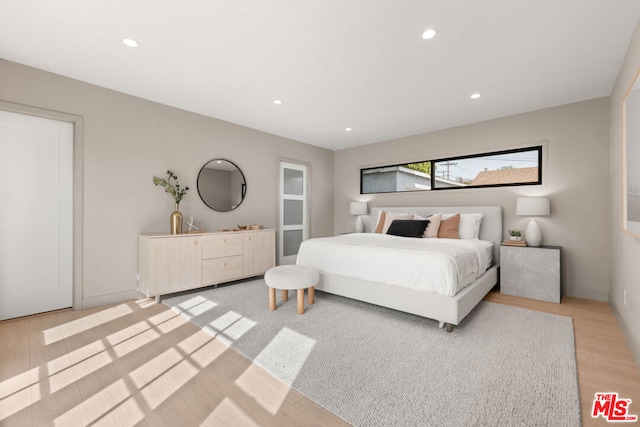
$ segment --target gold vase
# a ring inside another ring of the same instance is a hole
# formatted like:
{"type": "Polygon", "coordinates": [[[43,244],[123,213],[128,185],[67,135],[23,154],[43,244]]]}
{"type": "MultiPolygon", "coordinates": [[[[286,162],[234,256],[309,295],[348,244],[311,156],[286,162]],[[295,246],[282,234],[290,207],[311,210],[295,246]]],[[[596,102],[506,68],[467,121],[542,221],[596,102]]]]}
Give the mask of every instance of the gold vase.
{"type": "Polygon", "coordinates": [[[182,234],[182,225],[183,219],[182,215],[179,211],[179,203],[175,203],[175,211],[171,214],[170,219],[170,229],[172,235],[178,234],[182,234]]]}

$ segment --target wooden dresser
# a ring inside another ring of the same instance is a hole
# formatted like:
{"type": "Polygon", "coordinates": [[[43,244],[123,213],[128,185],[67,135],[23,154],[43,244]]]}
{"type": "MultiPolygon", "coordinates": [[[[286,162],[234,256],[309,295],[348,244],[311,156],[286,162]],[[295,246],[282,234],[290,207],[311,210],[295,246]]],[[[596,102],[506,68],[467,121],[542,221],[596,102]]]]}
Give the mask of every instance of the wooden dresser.
{"type": "Polygon", "coordinates": [[[139,290],[148,297],[153,296],[157,298],[161,295],[212,285],[264,274],[267,270],[275,265],[275,230],[270,229],[230,232],[208,232],[197,234],[182,234],[178,235],[160,234],[145,234],[139,236],[139,290]]]}

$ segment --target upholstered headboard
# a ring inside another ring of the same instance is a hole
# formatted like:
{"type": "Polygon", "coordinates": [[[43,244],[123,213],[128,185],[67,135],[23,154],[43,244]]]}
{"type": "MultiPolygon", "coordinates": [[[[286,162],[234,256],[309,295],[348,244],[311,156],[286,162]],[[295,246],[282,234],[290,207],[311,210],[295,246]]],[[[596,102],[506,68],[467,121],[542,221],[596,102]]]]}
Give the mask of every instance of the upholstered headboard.
{"type": "Polygon", "coordinates": [[[502,215],[502,210],[501,206],[457,206],[455,207],[374,207],[364,222],[365,226],[365,232],[372,232],[377,222],[380,211],[403,213],[412,213],[424,216],[429,216],[435,213],[453,214],[460,213],[482,213],[483,215],[479,235],[480,240],[494,241],[493,256],[494,264],[499,264],[500,254],[500,246],[503,240],[502,215]]]}

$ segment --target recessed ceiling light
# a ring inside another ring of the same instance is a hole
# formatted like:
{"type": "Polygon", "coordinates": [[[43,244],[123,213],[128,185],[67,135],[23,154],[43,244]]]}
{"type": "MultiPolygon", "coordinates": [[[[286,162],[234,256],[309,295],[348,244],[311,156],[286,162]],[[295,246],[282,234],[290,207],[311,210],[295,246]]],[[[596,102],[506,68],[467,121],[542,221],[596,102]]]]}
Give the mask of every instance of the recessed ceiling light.
{"type": "Polygon", "coordinates": [[[351,132],[352,130],[352,128],[350,127],[346,127],[345,130],[347,132],[351,132]]]}
{"type": "Polygon", "coordinates": [[[426,40],[429,40],[435,37],[436,36],[438,31],[436,29],[430,28],[426,30],[425,30],[422,35],[422,38],[426,40]]]}
{"type": "Polygon", "coordinates": [[[138,47],[138,43],[134,40],[130,38],[123,38],[122,41],[126,46],[131,47],[133,48],[138,47]]]}
{"type": "Polygon", "coordinates": [[[477,99],[481,97],[483,95],[479,93],[475,93],[470,96],[471,99],[477,99]]]}
{"type": "Polygon", "coordinates": [[[273,103],[277,105],[280,105],[284,102],[280,99],[275,99],[274,98],[273,103]]]}

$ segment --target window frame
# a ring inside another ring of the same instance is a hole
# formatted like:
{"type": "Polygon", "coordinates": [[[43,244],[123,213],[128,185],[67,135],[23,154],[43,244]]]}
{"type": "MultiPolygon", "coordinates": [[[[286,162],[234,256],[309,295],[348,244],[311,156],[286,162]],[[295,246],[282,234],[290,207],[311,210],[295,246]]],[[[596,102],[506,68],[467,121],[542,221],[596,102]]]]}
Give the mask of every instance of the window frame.
{"type": "Polygon", "coordinates": [[[383,165],[371,167],[360,168],[360,195],[371,194],[411,193],[415,192],[438,191],[484,188],[508,187],[532,185],[542,185],[543,163],[543,145],[535,145],[526,147],[487,152],[458,156],[453,156],[436,159],[407,162],[389,165],[383,165]],[[436,177],[434,173],[430,174],[430,188],[398,191],[363,192],[363,178],[367,171],[378,169],[399,167],[419,163],[430,163],[430,170],[434,171],[437,163],[475,158],[479,158],[500,155],[527,152],[530,151],[537,151],[538,172],[536,181],[472,185],[468,185],[457,187],[436,187],[436,177]]]}

